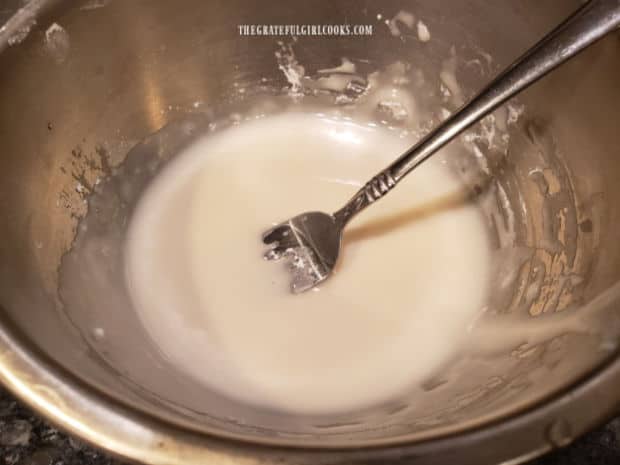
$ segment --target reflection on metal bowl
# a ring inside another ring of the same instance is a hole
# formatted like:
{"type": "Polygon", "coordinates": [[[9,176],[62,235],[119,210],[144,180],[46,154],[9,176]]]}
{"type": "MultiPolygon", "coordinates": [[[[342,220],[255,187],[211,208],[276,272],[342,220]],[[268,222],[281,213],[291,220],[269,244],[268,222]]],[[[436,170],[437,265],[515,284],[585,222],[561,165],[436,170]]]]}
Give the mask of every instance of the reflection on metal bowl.
{"type": "Polygon", "coordinates": [[[420,133],[466,98],[579,3],[523,0],[509,2],[392,0],[376,4],[345,0],[293,4],[278,0],[266,4],[242,2],[90,1],[75,5],[70,2],[31,0],[0,29],[0,218],[0,380],[15,394],[63,428],[120,456],[150,463],[288,463],[292,464],[381,463],[413,456],[420,463],[486,463],[525,459],[562,445],[618,410],[620,367],[616,346],[620,336],[620,247],[614,237],[620,220],[616,118],[620,101],[618,78],[620,39],[615,32],[523,94],[459,141],[451,165],[479,196],[494,242],[494,290],[478,330],[484,333],[467,358],[457,361],[409,397],[365,411],[318,418],[254,410],[192,384],[162,362],[122,295],[110,295],[108,301],[93,299],[88,287],[93,277],[74,265],[94,253],[106,283],[120,279],[120,240],[108,249],[95,241],[121,234],[135,202],[154,173],[198,135],[258,110],[272,114],[294,101],[343,108],[364,100],[376,77],[401,73],[397,86],[418,88],[416,102],[429,116],[423,121],[409,121],[401,108],[381,98],[370,107],[385,124],[420,133]],[[373,36],[280,38],[239,35],[238,24],[373,24],[373,36]],[[347,70],[347,62],[358,65],[355,75],[347,70]],[[318,72],[339,66],[337,73],[318,72]]]}

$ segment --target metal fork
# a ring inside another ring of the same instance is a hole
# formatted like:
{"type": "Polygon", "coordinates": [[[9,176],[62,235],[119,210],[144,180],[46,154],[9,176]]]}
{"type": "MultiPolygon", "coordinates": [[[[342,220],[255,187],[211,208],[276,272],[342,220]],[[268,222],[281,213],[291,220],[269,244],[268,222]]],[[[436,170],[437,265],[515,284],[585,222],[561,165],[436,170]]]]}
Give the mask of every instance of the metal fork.
{"type": "Polygon", "coordinates": [[[375,176],[358,191],[343,208],[332,214],[314,211],[303,213],[281,223],[264,233],[263,242],[271,247],[263,256],[268,260],[287,259],[292,275],[291,290],[295,293],[307,291],[330,276],[338,259],[344,226],[358,213],[381,198],[397,185],[405,176],[458,135],[506,101],[582,50],[602,37],[620,24],[620,0],[591,0],[576,11],[500,74],[468,103],[397,159],[387,168],[375,176]]]}

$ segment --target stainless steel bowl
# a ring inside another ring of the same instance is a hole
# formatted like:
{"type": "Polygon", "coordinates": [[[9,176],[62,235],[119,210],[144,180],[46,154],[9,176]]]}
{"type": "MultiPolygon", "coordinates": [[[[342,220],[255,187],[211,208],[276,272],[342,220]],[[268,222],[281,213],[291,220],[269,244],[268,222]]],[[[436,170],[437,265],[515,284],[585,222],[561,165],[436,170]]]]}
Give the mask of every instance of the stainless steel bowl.
{"type": "MultiPolygon", "coordinates": [[[[87,290],[95,276],[70,267],[91,253],[103,265],[95,273],[106,282],[118,281],[119,250],[93,251],[79,226],[110,235],[124,222],[140,189],[119,195],[115,203],[99,204],[83,190],[96,191],[95,180],[104,178],[104,191],[120,172],[167,160],[223,113],[288,85],[275,63],[276,37],[239,37],[239,24],[373,24],[375,32],[371,37],[301,37],[295,43],[295,52],[308,73],[336,65],[342,55],[366,64],[369,72],[401,59],[432,69],[456,51],[460,58],[457,74],[467,94],[473,93],[493,71],[505,65],[581,2],[575,1],[418,1],[414,0],[295,2],[200,1],[92,0],[81,3],[33,0],[16,3],[17,12],[0,30],[0,264],[0,379],[11,391],[57,425],[113,453],[147,463],[323,464],[350,463],[516,463],[568,443],[576,436],[617,412],[620,402],[620,359],[616,348],[620,335],[620,247],[615,234],[620,221],[620,159],[617,155],[617,119],[620,97],[617,78],[620,65],[620,37],[616,32],[526,92],[521,99],[527,110],[513,131],[507,151],[486,150],[489,228],[496,239],[494,289],[488,311],[500,343],[479,348],[474,357],[459,361],[459,369],[430,381],[413,395],[375,409],[328,417],[295,416],[249,408],[197,387],[162,362],[122,297],[110,294],[109,300],[93,299],[87,290]],[[434,39],[423,47],[411,34],[395,38],[382,21],[402,10],[410,11],[427,22],[434,39]],[[564,327],[568,314],[580,315],[564,327]],[[533,339],[519,335],[524,326],[533,339]],[[104,339],[94,328],[106,328],[104,339]],[[240,86],[248,91],[242,96],[235,90],[240,86]]],[[[149,178],[136,176],[135,186],[143,186],[149,178]]]]}

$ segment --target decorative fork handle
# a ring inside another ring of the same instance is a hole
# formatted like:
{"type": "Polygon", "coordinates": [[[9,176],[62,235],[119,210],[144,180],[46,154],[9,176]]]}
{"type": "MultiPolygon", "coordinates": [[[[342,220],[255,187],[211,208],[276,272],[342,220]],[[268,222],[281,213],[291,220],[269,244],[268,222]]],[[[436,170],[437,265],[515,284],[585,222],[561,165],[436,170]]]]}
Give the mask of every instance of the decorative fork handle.
{"type": "Polygon", "coordinates": [[[353,216],[384,196],[396,185],[397,181],[390,172],[390,167],[375,176],[358,191],[355,196],[350,199],[345,206],[334,214],[335,219],[344,226],[353,216]]]}
{"type": "Polygon", "coordinates": [[[334,213],[334,219],[343,226],[355,215],[385,195],[405,176],[454,138],[516,94],[533,83],[558,66],[620,25],[620,0],[590,0],[524,54],[476,95],[473,99],[397,159],[387,168],[374,177],[341,209],[334,213]]]}

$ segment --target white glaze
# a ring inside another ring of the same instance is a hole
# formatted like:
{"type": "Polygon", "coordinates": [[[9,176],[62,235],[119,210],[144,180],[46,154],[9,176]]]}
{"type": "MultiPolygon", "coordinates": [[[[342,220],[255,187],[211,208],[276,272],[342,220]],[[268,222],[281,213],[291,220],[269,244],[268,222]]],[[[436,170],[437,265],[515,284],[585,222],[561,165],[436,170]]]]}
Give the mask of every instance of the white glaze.
{"type": "Polygon", "coordinates": [[[410,142],[384,130],[302,114],[289,114],[246,123],[211,135],[187,149],[152,184],[138,206],[130,228],[127,247],[127,275],[132,296],[144,326],[166,357],[202,384],[235,399],[255,405],[303,413],[339,412],[373,405],[397,396],[429,377],[459,350],[486,297],[489,268],[489,250],[484,225],[477,209],[465,201],[458,182],[437,159],[429,161],[378,204],[364,212],[349,225],[338,271],[317,290],[295,296],[288,292],[289,277],[281,264],[262,260],[261,233],[272,224],[306,210],[335,211],[373,174],[405,149],[410,142]]]}

